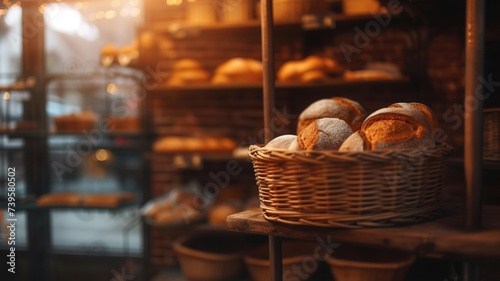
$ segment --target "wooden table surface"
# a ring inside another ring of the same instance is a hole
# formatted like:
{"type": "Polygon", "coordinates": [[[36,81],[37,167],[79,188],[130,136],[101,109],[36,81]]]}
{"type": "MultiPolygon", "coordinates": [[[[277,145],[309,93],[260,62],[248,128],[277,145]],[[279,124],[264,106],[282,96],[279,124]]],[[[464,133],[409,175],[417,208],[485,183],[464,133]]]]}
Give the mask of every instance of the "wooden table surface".
{"type": "Polygon", "coordinates": [[[382,246],[412,251],[420,255],[436,254],[453,258],[481,259],[500,260],[500,206],[483,206],[483,229],[471,231],[464,228],[463,207],[456,205],[447,205],[442,208],[442,215],[433,220],[411,225],[393,227],[352,229],[325,228],[305,226],[295,226],[270,222],[265,220],[260,209],[249,210],[228,216],[227,221],[227,229],[231,231],[274,236],[279,237],[309,240],[326,239],[331,242],[342,243],[359,243],[367,245],[382,246]]]}

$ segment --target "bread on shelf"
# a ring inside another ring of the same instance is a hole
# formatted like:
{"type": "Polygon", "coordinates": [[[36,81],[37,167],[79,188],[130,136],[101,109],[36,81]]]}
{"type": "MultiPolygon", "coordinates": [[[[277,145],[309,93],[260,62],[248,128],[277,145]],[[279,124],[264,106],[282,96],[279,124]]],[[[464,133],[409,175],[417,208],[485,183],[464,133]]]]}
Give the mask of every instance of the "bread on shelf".
{"type": "Polygon", "coordinates": [[[137,196],[133,193],[128,192],[102,193],[91,194],[75,192],[61,192],[59,193],[53,193],[40,196],[36,201],[37,206],[55,207],[60,206],[83,207],[117,207],[121,204],[134,201],[137,196]]]}
{"type": "Polygon", "coordinates": [[[36,201],[36,205],[39,206],[78,206],[81,204],[81,200],[82,198],[80,194],[75,192],[59,192],[61,193],[57,193],[45,194],[39,197],[36,201]]]}
{"type": "Polygon", "coordinates": [[[166,82],[166,86],[183,86],[192,85],[207,84],[210,80],[210,76],[199,61],[192,59],[187,58],[185,59],[181,59],[176,61],[172,67],[172,70],[169,77],[166,82]]]}
{"type": "Polygon", "coordinates": [[[215,85],[242,84],[251,84],[262,83],[263,74],[263,70],[261,61],[249,58],[233,58],[223,63],[216,68],[213,76],[210,82],[215,85]]]}
{"type": "Polygon", "coordinates": [[[330,58],[322,57],[315,55],[311,55],[301,60],[292,60],[284,63],[279,69],[277,73],[277,82],[316,82],[325,81],[331,78],[342,75],[343,69],[338,62],[330,58]]]}
{"type": "Polygon", "coordinates": [[[237,147],[237,143],[233,140],[229,138],[225,137],[208,137],[210,136],[202,137],[174,136],[168,136],[158,139],[153,145],[153,151],[160,153],[192,153],[199,152],[197,153],[210,152],[231,152],[237,147]]]}
{"type": "Polygon", "coordinates": [[[54,117],[53,120],[55,124],[56,130],[63,132],[74,131],[91,130],[95,125],[98,120],[99,116],[95,113],[88,110],[84,110],[79,113],[75,113],[64,115],[54,117]]]}
{"type": "Polygon", "coordinates": [[[117,207],[121,204],[134,201],[137,196],[133,193],[118,192],[116,193],[106,193],[86,194],[82,194],[82,198],[81,203],[82,206],[93,207],[117,207]]]}

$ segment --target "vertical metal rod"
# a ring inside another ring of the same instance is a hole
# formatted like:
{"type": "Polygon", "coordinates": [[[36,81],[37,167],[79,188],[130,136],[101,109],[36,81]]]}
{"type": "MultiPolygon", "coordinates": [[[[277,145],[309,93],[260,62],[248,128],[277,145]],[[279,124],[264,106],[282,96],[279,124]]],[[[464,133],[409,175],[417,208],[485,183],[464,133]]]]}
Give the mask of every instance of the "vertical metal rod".
{"type": "MultiPolygon", "coordinates": [[[[484,32],[485,0],[468,0],[466,8],[466,42],[465,105],[467,116],[465,120],[465,156],[464,163],[466,183],[466,214],[465,219],[466,227],[470,229],[481,228],[481,224],[482,170],[483,116],[483,98],[484,88],[479,82],[479,77],[483,77],[484,55],[484,32]]],[[[476,265],[465,261],[463,271],[463,277],[464,281],[476,281],[480,280],[480,268],[476,265]]]]}
{"type": "Polygon", "coordinates": [[[481,200],[482,178],[482,145],[483,123],[483,94],[484,88],[479,82],[479,77],[483,76],[484,52],[484,30],[485,0],[468,0],[466,10],[466,61],[465,84],[465,110],[466,114],[465,123],[465,132],[464,163],[466,186],[466,194],[465,198],[466,210],[465,223],[467,228],[473,229],[481,227],[481,200]]]}
{"type": "MultiPolygon", "coordinates": [[[[274,56],[274,32],[273,28],[274,24],[273,17],[273,0],[261,0],[261,36],[262,52],[263,74],[263,96],[264,118],[264,129],[265,143],[268,143],[274,136],[274,132],[269,128],[272,128],[271,122],[273,122],[272,114],[275,106],[275,65],[274,56]]],[[[281,238],[269,235],[269,249],[270,259],[271,281],[282,281],[282,265],[281,238]]]]}
{"type": "Polygon", "coordinates": [[[279,237],[274,236],[270,235],[269,238],[270,269],[271,275],[271,281],[283,281],[282,272],[282,239],[279,237]]]}
{"type": "Polygon", "coordinates": [[[273,0],[261,0],[261,30],[262,52],[263,74],[263,95],[264,117],[265,143],[269,142],[274,136],[271,130],[272,115],[275,102],[275,77],[274,32],[273,28],[274,24],[273,17],[273,0]]]}

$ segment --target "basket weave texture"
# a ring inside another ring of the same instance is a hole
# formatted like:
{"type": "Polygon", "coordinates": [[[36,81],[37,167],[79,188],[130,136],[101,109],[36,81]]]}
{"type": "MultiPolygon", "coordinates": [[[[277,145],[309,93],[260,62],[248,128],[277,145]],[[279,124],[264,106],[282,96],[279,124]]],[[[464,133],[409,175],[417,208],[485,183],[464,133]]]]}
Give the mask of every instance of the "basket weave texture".
{"type": "Polygon", "coordinates": [[[484,117],[483,150],[483,159],[487,160],[496,161],[500,161],[500,108],[495,108],[491,109],[484,110],[484,117]]]}
{"type": "Polygon", "coordinates": [[[260,206],[266,220],[295,225],[348,228],[371,227],[378,227],[417,222],[435,215],[441,204],[445,162],[452,149],[448,144],[439,144],[434,148],[419,150],[352,152],[324,151],[297,151],[270,149],[256,145],[249,146],[249,154],[253,161],[255,174],[259,190],[260,206]]]}

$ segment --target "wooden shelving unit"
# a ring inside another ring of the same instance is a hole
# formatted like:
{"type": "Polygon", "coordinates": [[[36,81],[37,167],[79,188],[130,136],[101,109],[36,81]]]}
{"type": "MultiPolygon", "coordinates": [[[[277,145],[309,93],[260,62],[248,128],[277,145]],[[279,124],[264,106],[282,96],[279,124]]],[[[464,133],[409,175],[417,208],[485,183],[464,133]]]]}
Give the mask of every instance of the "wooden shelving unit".
{"type": "MultiPolygon", "coordinates": [[[[394,248],[415,252],[420,256],[431,254],[447,257],[460,258],[464,263],[464,281],[479,280],[478,267],[470,261],[485,259],[492,260],[500,260],[500,206],[482,206],[481,201],[481,180],[482,104],[466,119],[465,132],[466,136],[464,169],[466,176],[467,196],[465,205],[443,206],[443,214],[437,219],[412,225],[383,228],[342,229],[328,228],[300,227],[266,221],[260,209],[247,211],[232,215],[227,218],[227,230],[264,235],[268,235],[271,266],[271,280],[275,281],[282,280],[281,238],[291,238],[313,240],[320,238],[340,243],[352,243],[394,248]]],[[[485,8],[483,0],[467,0],[467,23],[466,88],[466,97],[473,97],[477,84],[477,77],[481,74],[483,63],[481,56],[483,51],[484,24],[483,24],[485,8]]],[[[274,93],[277,87],[272,83],[274,76],[273,32],[274,26],[271,0],[262,0],[262,40],[264,71],[263,101],[264,105],[264,126],[268,129],[270,112],[274,105],[274,93]]],[[[273,135],[266,135],[266,141],[273,139],[273,135]]],[[[490,163],[490,168],[497,166],[490,163]]]]}

